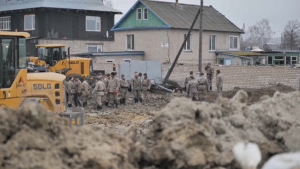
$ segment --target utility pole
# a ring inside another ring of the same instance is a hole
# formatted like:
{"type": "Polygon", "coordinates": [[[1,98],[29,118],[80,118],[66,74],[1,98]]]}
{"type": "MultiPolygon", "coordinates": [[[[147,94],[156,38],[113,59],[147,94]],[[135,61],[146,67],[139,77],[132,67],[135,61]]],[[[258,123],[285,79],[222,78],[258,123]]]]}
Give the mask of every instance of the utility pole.
{"type": "Polygon", "coordinates": [[[203,8],[203,0],[201,0],[200,9],[200,15],[199,13],[200,17],[198,18],[200,18],[199,33],[199,60],[198,71],[201,72],[202,72],[202,24],[203,8]]]}

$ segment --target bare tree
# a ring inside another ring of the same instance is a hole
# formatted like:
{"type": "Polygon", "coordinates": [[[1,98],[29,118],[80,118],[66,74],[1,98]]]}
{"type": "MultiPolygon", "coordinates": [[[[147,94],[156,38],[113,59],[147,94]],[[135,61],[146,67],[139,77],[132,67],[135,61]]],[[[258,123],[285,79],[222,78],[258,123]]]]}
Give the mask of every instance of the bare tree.
{"type": "Polygon", "coordinates": [[[254,25],[249,27],[247,32],[246,33],[243,38],[243,45],[258,46],[261,48],[274,36],[274,32],[272,30],[270,25],[270,21],[267,19],[262,19],[262,20],[258,22],[254,25]]]}
{"type": "Polygon", "coordinates": [[[296,49],[297,49],[297,46],[300,45],[300,23],[296,20],[291,20],[289,21],[288,21],[284,29],[283,36],[283,48],[287,48],[291,50],[296,49]]]}
{"type": "Polygon", "coordinates": [[[111,7],[113,6],[112,1],[110,0],[102,0],[104,5],[111,7]]]}

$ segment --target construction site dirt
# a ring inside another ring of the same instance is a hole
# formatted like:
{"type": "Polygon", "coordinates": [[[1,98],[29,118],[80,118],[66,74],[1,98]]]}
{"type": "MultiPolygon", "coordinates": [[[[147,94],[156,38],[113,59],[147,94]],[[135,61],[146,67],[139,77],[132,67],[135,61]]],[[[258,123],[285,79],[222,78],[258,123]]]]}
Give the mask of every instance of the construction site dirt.
{"type": "Polygon", "coordinates": [[[300,93],[287,86],[278,84],[264,89],[243,89],[224,92],[222,98],[216,98],[216,92],[207,93],[209,102],[192,101],[186,97],[185,93],[152,93],[148,102],[141,104],[133,104],[130,94],[126,105],[121,105],[118,109],[106,108],[100,111],[95,111],[94,99],[90,99],[89,107],[86,108],[85,125],[81,127],[69,126],[68,120],[47,112],[42,106],[34,104],[29,104],[16,110],[5,108],[0,110],[0,169],[5,168],[85,168],[122,169],[211,169],[237,169],[241,168],[234,159],[231,148],[239,141],[249,141],[257,143],[262,153],[262,160],[261,165],[274,154],[285,152],[300,151],[300,97],[300,93]]]}

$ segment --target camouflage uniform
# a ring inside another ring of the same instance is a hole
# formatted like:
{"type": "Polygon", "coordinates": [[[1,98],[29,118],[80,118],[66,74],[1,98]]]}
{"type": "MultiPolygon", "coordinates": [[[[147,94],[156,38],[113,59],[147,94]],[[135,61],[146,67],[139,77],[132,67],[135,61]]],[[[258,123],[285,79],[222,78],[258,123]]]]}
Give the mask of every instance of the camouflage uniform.
{"type": "Polygon", "coordinates": [[[142,87],[140,78],[138,77],[134,77],[133,79],[132,77],[131,84],[132,90],[134,95],[135,103],[139,102],[137,101],[140,100],[140,102],[142,102],[141,93],[141,87],[142,87]]]}
{"type": "Polygon", "coordinates": [[[190,97],[192,97],[192,100],[196,100],[196,98],[198,94],[198,89],[197,91],[198,86],[198,82],[194,79],[191,79],[188,83],[187,85],[186,92],[189,93],[190,97]]]}
{"type": "Polygon", "coordinates": [[[212,81],[214,73],[214,69],[211,67],[205,67],[206,72],[207,76],[208,83],[209,85],[209,89],[212,90],[212,81]]]}
{"type": "Polygon", "coordinates": [[[142,88],[143,94],[143,98],[146,102],[148,99],[148,89],[149,91],[151,86],[151,82],[148,78],[144,78],[142,81],[142,88]]]}
{"type": "Polygon", "coordinates": [[[222,96],[223,81],[223,76],[220,72],[218,75],[217,73],[216,79],[216,83],[218,96],[222,96]]]}
{"type": "Polygon", "coordinates": [[[74,95],[75,91],[73,85],[74,85],[73,81],[69,80],[67,84],[68,101],[68,105],[69,107],[73,107],[75,104],[74,99],[74,95]]]}
{"type": "Polygon", "coordinates": [[[87,107],[87,102],[89,95],[89,85],[86,79],[85,79],[81,85],[82,95],[82,100],[84,108],[86,105],[87,107]]]}
{"type": "MultiPolygon", "coordinates": [[[[108,99],[108,94],[106,91],[103,97],[103,101],[104,101],[106,106],[108,106],[109,98],[108,99]]],[[[104,83],[107,90],[108,90],[109,80],[111,79],[106,78],[105,77],[103,81],[104,83]]]]}
{"type": "Polygon", "coordinates": [[[199,99],[201,100],[205,100],[205,96],[207,92],[209,87],[208,82],[208,81],[202,74],[198,80],[197,79],[198,85],[199,99]]]}
{"type": "Polygon", "coordinates": [[[128,89],[128,83],[125,79],[121,79],[120,82],[120,88],[119,90],[121,95],[120,104],[125,104],[126,102],[126,97],[128,89]]]}
{"type": "Polygon", "coordinates": [[[80,104],[78,100],[80,99],[79,96],[81,93],[81,84],[80,80],[76,81],[75,79],[73,83],[74,92],[74,96],[75,104],[76,108],[78,106],[80,106],[80,104]]]}
{"type": "Polygon", "coordinates": [[[117,93],[120,87],[120,83],[118,78],[114,76],[114,77],[111,78],[108,83],[109,83],[108,86],[108,90],[109,94],[108,99],[109,97],[108,101],[109,103],[112,102],[112,106],[114,103],[116,107],[118,106],[117,101],[118,97],[117,99],[118,94],[119,93],[117,93]]]}
{"type": "Polygon", "coordinates": [[[98,80],[92,93],[93,95],[96,91],[97,93],[96,97],[97,105],[97,110],[101,110],[102,108],[102,97],[105,95],[106,91],[106,87],[104,82],[100,80],[102,79],[98,78],[98,80]]]}

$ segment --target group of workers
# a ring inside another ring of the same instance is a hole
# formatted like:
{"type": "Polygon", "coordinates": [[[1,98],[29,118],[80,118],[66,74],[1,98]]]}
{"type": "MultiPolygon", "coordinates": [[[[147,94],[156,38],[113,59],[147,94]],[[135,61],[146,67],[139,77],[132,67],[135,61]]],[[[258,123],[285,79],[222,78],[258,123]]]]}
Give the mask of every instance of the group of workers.
{"type": "MultiPolygon", "coordinates": [[[[198,98],[200,101],[204,101],[205,99],[206,93],[212,91],[212,81],[214,74],[214,70],[211,66],[211,62],[210,64],[209,62],[205,68],[206,72],[206,77],[205,77],[203,72],[200,72],[199,77],[199,78],[197,81],[193,75],[193,71],[190,71],[190,75],[187,77],[185,81],[186,91],[189,97],[191,97],[193,101],[197,100],[198,98]]],[[[216,73],[216,84],[218,96],[222,96],[223,80],[223,76],[220,71],[221,70],[217,70],[216,73]]]]}
{"type": "Polygon", "coordinates": [[[89,90],[89,85],[86,77],[82,83],[81,83],[78,77],[70,77],[67,85],[68,103],[68,107],[74,107],[81,106],[78,102],[82,101],[82,106],[86,107],[88,99],[92,95],[96,94],[97,110],[101,110],[103,103],[108,107],[114,108],[114,107],[118,108],[118,98],[120,98],[119,101],[120,105],[125,105],[126,101],[127,91],[133,92],[134,98],[135,103],[146,101],[148,100],[148,93],[150,90],[151,82],[148,78],[146,73],[143,74],[144,77],[142,79],[142,73],[135,72],[134,77],[129,81],[125,80],[125,75],[121,74],[121,79],[118,78],[117,72],[113,72],[109,74],[106,74],[104,78],[101,72],[97,77],[97,81],[94,88],[91,94],[89,90]]]}

